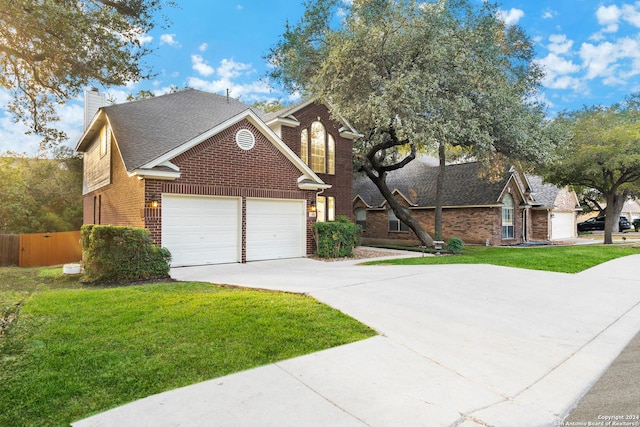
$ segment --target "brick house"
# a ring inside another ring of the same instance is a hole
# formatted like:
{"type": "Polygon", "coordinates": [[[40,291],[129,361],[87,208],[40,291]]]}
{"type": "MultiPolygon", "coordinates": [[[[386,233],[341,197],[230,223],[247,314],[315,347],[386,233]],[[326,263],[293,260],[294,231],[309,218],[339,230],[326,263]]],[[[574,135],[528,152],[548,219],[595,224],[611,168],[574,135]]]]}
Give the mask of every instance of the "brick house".
{"type": "MultiPolygon", "coordinates": [[[[546,241],[576,236],[576,208],[579,202],[574,192],[543,183],[539,178],[526,175],[519,168],[511,167],[499,178],[488,178],[479,162],[446,165],[443,199],[443,240],[455,236],[461,238],[466,244],[512,245],[530,241],[546,241]]],[[[414,233],[397,218],[377,189],[365,175],[355,175],[353,190],[353,208],[357,222],[363,226],[363,243],[374,243],[417,244],[418,240],[414,233]]],[[[410,209],[412,214],[433,237],[435,229],[436,181],[438,170],[437,163],[425,156],[413,161],[403,168],[389,173],[387,179],[387,184],[401,204],[410,209]]]]}
{"type": "Polygon", "coordinates": [[[275,113],[265,113],[232,98],[195,90],[187,90],[153,98],[104,107],[104,96],[92,90],[86,93],[85,130],[75,149],[84,154],[84,177],[83,181],[84,223],[148,227],[155,243],[168,248],[173,255],[172,266],[195,265],[296,257],[302,257],[314,252],[315,244],[311,227],[315,221],[331,220],[337,215],[351,215],[352,170],[351,161],[352,140],[358,135],[347,125],[335,122],[324,104],[308,101],[275,113]]]}

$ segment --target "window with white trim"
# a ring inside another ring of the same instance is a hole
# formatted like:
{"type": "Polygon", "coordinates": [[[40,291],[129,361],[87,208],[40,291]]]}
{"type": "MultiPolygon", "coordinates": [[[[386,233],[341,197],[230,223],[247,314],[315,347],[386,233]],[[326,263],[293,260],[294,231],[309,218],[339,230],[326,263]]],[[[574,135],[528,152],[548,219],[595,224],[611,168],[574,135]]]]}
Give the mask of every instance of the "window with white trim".
{"type": "Polygon", "coordinates": [[[335,197],[317,196],[316,201],[316,222],[335,221],[335,197]]]}
{"type": "Polygon", "coordinates": [[[327,220],[330,221],[335,221],[335,198],[333,197],[328,197],[327,200],[327,220]]]}
{"type": "Polygon", "coordinates": [[[325,222],[326,220],[326,197],[324,196],[317,196],[316,201],[316,221],[319,222],[325,222]]]}
{"type": "Polygon", "coordinates": [[[319,120],[313,122],[308,130],[304,128],[301,132],[300,158],[311,167],[314,172],[319,173],[335,174],[335,139],[332,135],[327,133],[325,126],[319,120]]]}
{"type": "Polygon", "coordinates": [[[503,199],[502,216],[502,239],[514,239],[514,202],[513,198],[510,194],[506,194],[503,199]]]}
{"type": "Polygon", "coordinates": [[[326,149],[325,141],[326,137],[326,131],[324,125],[317,121],[312,123],[311,128],[311,167],[314,172],[325,173],[326,171],[326,161],[325,157],[326,149]]]}
{"type": "Polygon", "coordinates": [[[355,209],[356,224],[360,225],[363,231],[367,230],[366,229],[366,223],[367,213],[366,209],[362,207],[359,207],[355,209]]]}
{"type": "Polygon", "coordinates": [[[333,175],[335,174],[335,140],[332,135],[329,134],[327,140],[327,173],[333,175]]]}
{"type": "Polygon", "coordinates": [[[308,150],[308,131],[307,129],[303,129],[301,133],[301,146],[300,148],[301,158],[305,164],[309,165],[308,150]]]}
{"type": "Polygon", "coordinates": [[[108,125],[106,125],[101,128],[100,135],[100,156],[101,158],[105,156],[107,154],[108,150],[108,145],[110,138],[110,129],[108,125]]]}
{"type": "Polygon", "coordinates": [[[409,231],[409,227],[404,223],[400,220],[399,220],[391,208],[388,211],[388,215],[389,231],[392,232],[398,232],[403,231],[401,232],[409,231]]]}

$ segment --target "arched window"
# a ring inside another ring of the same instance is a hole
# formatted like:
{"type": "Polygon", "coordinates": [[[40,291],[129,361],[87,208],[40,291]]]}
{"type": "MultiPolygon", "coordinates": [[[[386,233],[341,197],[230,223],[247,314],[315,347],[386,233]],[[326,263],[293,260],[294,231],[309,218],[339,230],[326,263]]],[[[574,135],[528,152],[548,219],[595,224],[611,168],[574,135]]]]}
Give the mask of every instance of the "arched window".
{"type": "Polygon", "coordinates": [[[335,139],[331,134],[327,133],[325,126],[319,121],[314,121],[311,125],[310,129],[302,129],[300,136],[301,140],[300,145],[300,157],[306,164],[310,166],[313,171],[319,173],[335,174],[335,156],[336,144],[335,139]]]}
{"type": "Polygon", "coordinates": [[[307,129],[303,129],[301,133],[301,147],[300,145],[301,158],[305,164],[309,165],[308,156],[308,131],[307,129]]]}
{"type": "Polygon", "coordinates": [[[510,194],[506,194],[503,199],[502,216],[502,239],[514,239],[514,202],[513,198],[510,194]]]}
{"type": "Polygon", "coordinates": [[[325,173],[326,171],[325,151],[326,147],[326,131],[324,125],[318,121],[314,121],[311,126],[311,167],[314,172],[325,173]]]}

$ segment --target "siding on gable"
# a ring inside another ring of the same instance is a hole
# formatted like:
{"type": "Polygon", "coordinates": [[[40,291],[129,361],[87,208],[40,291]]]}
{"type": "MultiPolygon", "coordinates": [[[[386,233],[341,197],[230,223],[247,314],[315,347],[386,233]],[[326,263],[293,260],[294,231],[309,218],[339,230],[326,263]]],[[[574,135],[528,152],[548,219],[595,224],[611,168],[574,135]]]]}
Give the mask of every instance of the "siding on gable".
{"type": "Polygon", "coordinates": [[[85,195],[84,200],[84,224],[94,224],[94,197],[99,198],[101,211],[99,215],[101,224],[123,226],[144,227],[144,182],[134,177],[129,177],[126,171],[116,144],[112,143],[107,156],[112,164],[111,183],[85,195]]]}
{"type": "MultiPolygon", "coordinates": [[[[111,183],[111,144],[107,143],[107,150],[104,156],[101,156],[100,149],[100,141],[102,130],[101,130],[85,152],[83,158],[83,195],[96,190],[111,183]]],[[[109,132],[108,143],[112,140],[109,132]]]]}

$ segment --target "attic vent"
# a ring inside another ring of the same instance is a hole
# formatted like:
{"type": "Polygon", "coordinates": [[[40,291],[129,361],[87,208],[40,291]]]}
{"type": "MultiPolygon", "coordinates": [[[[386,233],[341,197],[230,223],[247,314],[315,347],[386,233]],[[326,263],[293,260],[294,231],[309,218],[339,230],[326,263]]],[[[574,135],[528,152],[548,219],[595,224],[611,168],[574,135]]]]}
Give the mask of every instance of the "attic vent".
{"type": "Polygon", "coordinates": [[[239,148],[246,151],[251,150],[255,145],[255,138],[252,132],[247,129],[240,129],[236,134],[236,142],[239,148]]]}

